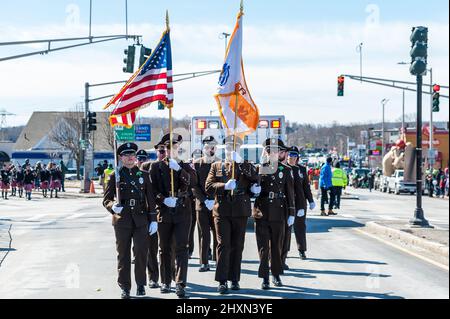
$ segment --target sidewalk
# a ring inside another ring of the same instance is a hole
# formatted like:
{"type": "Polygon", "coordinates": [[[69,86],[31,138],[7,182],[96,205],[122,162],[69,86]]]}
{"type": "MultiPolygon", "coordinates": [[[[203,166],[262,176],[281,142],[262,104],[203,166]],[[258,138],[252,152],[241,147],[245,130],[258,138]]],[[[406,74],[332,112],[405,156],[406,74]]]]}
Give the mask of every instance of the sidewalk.
{"type": "Polygon", "coordinates": [[[94,181],[95,193],[96,194],[88,193],[82,193],[80,192],[80,188],[81,182],[76,180],[77,181],[66,181],[65,184],[65,192],[61,192],[60,195],[63,199],[64,197],[69,198],[102,198],[103,196],[103,188],[98,183],[98,181],[94,181]]]}
{"type": "Polygon", "coordinates": [[[412,227],[407,224],[394,221],[377,221],[375,222],[367,222],[365,227],[359,231],[361,231],[400,248],[410,253],[415,254],[427,260],[435,263],[439,266],[448,270],[449,264],[449,230],[438,229],[434,228],[420,228],[412,227]]]}

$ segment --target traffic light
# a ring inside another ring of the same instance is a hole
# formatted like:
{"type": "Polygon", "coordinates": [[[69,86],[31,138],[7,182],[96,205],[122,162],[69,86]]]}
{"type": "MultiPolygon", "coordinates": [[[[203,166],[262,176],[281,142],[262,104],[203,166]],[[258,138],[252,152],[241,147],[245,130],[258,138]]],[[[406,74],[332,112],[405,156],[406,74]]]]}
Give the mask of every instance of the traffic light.
{"type": "Polygon", "coordinates": [[[440,92],[440,86],[438,85],[434,85],[433,88],[433,93],[434,91],[432,98],[433,102],[432,103],[432,112],[439,112],[440,110],[439,106],[440,102],[439,100],[440,96],[439,90],[440,92]]]}
{"type": "Polygon", "coordinates": [[[97,124],[96,116],[96,112],[88,112],[87,117],[87,128],[88,132],[94,131],[97,130],[96,122],[97,124]]]}
{"type": "Polygon", "coordinates": [[[412,59],[410,69],[410,73],[413,75],[426,75],[427,67],[428,32],[428,28],[424,27],[413,27],[410,39],[412,44],[412,48],[410,52],[410,55],[412,59]]]}
{"type": "Polygon", "coordinates": [[[153,51],[149,48],[147,48],[142,45],[141,47],[140,54],[139,66],[142,66],[146,61],[151,54],[152,52],[153,51]]]}
{"type": "Polygon", "coordinates": [[[128,46],[128,49],[126,49],[125,48],[124,53],[126,57],[123,61],[125,65],[123,68],[123,72],[128,73],[134,73],[134,69],[135,53],[135,47],[133,46],[128,46]]]}
{"type": "Polygon", "coordinates": [[[341,75],[341,76],[338,77],[338,89],[337,96],[344,96],[344,85],[345,77],[341,75]]]}

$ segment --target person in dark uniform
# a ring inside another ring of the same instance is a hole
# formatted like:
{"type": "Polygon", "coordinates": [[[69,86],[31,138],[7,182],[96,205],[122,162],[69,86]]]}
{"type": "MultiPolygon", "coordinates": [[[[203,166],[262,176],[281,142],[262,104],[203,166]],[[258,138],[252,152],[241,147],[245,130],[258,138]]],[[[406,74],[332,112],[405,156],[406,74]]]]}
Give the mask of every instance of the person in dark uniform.
{"type": "Polygon", "coordinates": [[[51,163],[49,164],[50,178],[50,198],[53,198],[53,192],[55,192],[55,198],[58,198],[58,192],[61,187],[61,184],[62,174],[55,163],[51,163]]]}
{"type": "Polygon", "coordinates": [[[24,179],[24,171],[20,165],[18,165],[17,170],[16,178],[17,182],[17,187],[20,199],[23,195],[24,179]]]}
{"type": "MultiPolygon", "coordinates": [[[[300,153],[298,148],[294,146],[289,149],[288,156],[288,164],[293,167],[295,180],[296,206],[297,215],[293,226],[300,258],[306,259],[306,253],[307,248],[306,239],[306,214],[309,202],[309,209],[312,210],[315,208],[315,204],[311,190],[306,168],[304,165],[299,164],[300,153]]],[[[289,247],[290,245],[290,239],[289,241],[289,247]]]]}
{"type": "Polygon", "coordinates": [[[42,167],[41,171],[39,172],[40,176],[40,189],[41,187],[43,197],[47,198],[48,191],[50,184],[50,177],[51,179],[50,171],[48,170],[46,165],[44,164],[42,167]]]}
{"type": "Polygon", "coordinates": [[[196,176],[194,171],[189,164],[178,160],[178,148],[182,141],[182,136],[177,134],[173,134],[173,138],[172,145],[170,145],[170,137],[168,133],[162,139],[155,148],[159,151],[164,148],[166,150],[165,155],[170,151],[171,156],[158,161],[151,165],[150,174],[153,184],[155,197],[157,206],[159,227],[158,231],[160,250],[160,262],[161,288],[161,293],[169,293],[171,290],[171,285],[174,266],[175,268],[176,295],[180,298],[185,297],[185,290],[187,283],[188,259],[188,245],[192,205],[189,191],[196,182],[196,176]],[[172,194],[171,179],[171,169],[173,172],[173,186],[174,194],[172,194]],[[175,255],[175,267],[173,264],[173,255],[175,255]]]}
{"type": "Polygon", "coordinates": [[[36,177],[36,173],[31,169],[31,165],[29,163],[26,167],[24,174],[24,186],[27,200],[31,200],[31,196],[34,185],[34,182],[36,177]]]}
{"type": "Polygon", "coordinates": [[[1,182],[0,183],[1,188],[2,196],[5,200],[8,200],[8,192],[10,187],[11,179],[11,173],[9,167],[8,168],[7,164],[4,164],[2,169],[0,171],[1,182]]]}
{"type": "Polygon", "coordinates": [[[137,145],[133,143],[127,143],[122,145],[117,149],[117,153],[123,165],[119,170],[118,185],[116,185],[116,172],[112,173],[104,194],[103,205],[113,216],[113,223],[116,239],[116,248],[118,255],[118,282],[119,286],[122,290],[121,298],[126,299],[130,298],[131,280],[131,246],[133,242],[135,257],[135,265],[134,270],[137,287],[137,295],[141,296],[145,295],[146,273],[148,246],[148,232],[151,236],[156,233],[158,228],[155,201],[153,194],[152,186],[149,175],[139,169],[136,165],[136,157],[137,145]],[[120,194],[119,198],[121,202],[117,202],[116,186],[118,187],[120,194]]]}
{"type": "MultiPolygon", "coordinates": [[[[158,234],[156,233],[148,237],[149,242],[148,246],[147,267],[149,279],[149,288],[154,289],[159,288],[159,277],[158,252],[158,234]]],[[[148,161],[148,153],[144,150],[139,150],[137,153],[137,158],[138,164],[141,170],[146,172],[150,176],[150,170],[152,162],[148,161]]]]}
{"type": "Polygon", "coordinates": [[[282,286],[280,276],[283,272],[282,263],[282,252],[286,226],[290,227],[294,224],[295,216],[295,207],[294,180],[292,170],[289,166],[282,163],[283,155],[287,149],[283,142],[279,139],[273,138],[268,138],[263,145],[267,158],[259,168],[261,193],[256,199],[253,212],[255,220],[255,229],[257,244],[260,260],[260,264],[258,272],[258,277],[263,279],[262,289],[270,289],[269,277],[269,273],[272,272],[272,281],[275,286],[282,286]],[[269,267],[269,258],[270,260],[270,270],[269,267]]]}
{"type": "Polygon", "coordinates": [[[242,159],[239,155],[239,149],[243,142],[238,136],[236,139],[236,151],[233,151],[234,147],[234,136],[227,136],[224,141],[226,148],[226,157],[224,162],[217,162],[212,164],[205,185],[206,192],[210,196],[214,196],[215,202],[213,210],[213,214],[217,240],[217,258],[215,280],[219,282],[218,290],[220,294],[224,294],[228,292],[228,286],[227,281],[231,281],[231,290],[240,290],[239,283],[240,279],[242,255],[245,239],[247,221],[251,214],[251,201],[250,199],[252,184],[256,183],[258,179],[256,168],[250,163],[242,159]],[[233,162],[235,162],[234,179],[232,177],[233,162]]]}
{"type": "Polygon", "coordinates": [[[203,152],[204,156],[194,162],[195,169],[197,176],[197,183],[192,190],[196,199],[196,203],[195,207],[197,219],[198,230],[200,238],[199,248],[200,262],[199,272],[205,272],[210,270],[209,261],[211,238],[211,231],[213,235],[213,259],[216,260],[216,254],[217,242],[213,216],[212,212],[215,200],[213,196],[208,195],[205,188],[205,184],[212,164],[221,160],[215,156],[217,147],[217,142],[213,136],[208,136],[203,139],[203,152]]]}

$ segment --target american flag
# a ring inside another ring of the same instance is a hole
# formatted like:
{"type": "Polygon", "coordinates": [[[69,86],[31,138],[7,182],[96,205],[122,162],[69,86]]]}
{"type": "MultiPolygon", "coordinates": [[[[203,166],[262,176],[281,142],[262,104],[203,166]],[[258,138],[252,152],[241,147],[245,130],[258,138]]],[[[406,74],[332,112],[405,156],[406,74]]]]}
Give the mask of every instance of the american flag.
{"type": "Polygon", "coordinates": [[[155,101],[161,101],[164,106],[170,109],[173,105],[173,91],[172,62],[170,36],[170,32],[166,31],[152,54],[135,77],[124,86],[121,90],[109,103],[109,105],[115,104],[116,106],[110,117],[110,122],[112,126],[122,126],[131,127],[136,119],[136,112],[140,109],[155,101]]]}

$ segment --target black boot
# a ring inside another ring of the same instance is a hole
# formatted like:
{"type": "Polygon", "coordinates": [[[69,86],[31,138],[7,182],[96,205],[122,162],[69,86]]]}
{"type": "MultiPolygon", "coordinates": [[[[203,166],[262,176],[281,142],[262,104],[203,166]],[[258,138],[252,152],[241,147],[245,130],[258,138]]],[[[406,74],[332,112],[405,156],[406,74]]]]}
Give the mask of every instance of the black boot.
{"type": "Polygon", "coordinates": [[[184,285],[180,284],[177,284],[176,287],[176,294],[179,298],[183,298],[187,295],[186,294],[185,290],[184,285]]]}
{"type": "Polygon", "coordinates": [[[145,286],[141,285],[137,287],[137,290],[136,295],[139,296],[145,296],[146,294],[145,290],[145,286]]]}
{"type": "Polygon", "coordinates": [[[220,283],[217,290],[218,290],[219,293],[222,294],[222,295],[227,293],[228,291],[228,287],[227,282],[220,282],[220,283]]]}
{"type": "Polygon", "coordinates": [[[282,285],[283,285],[279,276],[273,276],[272,279],[273,284],[277,287],[282,287],[282,285]]]}
{"type": "Polygon", "coordinates": [[[231,285],[231,290],[237,291],[241,289],[240,288],[239,282],[235,281],[233,281],[231,285]]]}
{"type": "Polygon", "coordinates": [[[129,299],[130,297],[130,291],[127,289],[123,289],[121,293],[121,299],[129,299]]]}
{"type": "Polygon", "coordinates": [[[261,283],[261,287],[263,290],[267,290],[270,289],[270,283],[268,278],[265,278],[263,281],[262,285],[261,283]]]}

